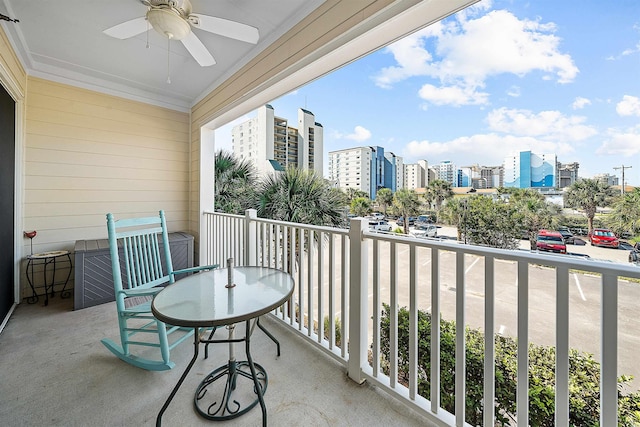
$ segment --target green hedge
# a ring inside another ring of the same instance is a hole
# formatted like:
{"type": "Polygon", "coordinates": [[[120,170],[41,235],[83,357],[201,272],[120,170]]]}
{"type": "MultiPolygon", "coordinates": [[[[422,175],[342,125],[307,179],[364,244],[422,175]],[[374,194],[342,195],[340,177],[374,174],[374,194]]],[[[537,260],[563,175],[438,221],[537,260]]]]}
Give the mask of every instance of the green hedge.
{"type": "MultiPolygon", "coordinates": [[[[600,365],[590,354],[571,349],[569,359],[570,373],[570,426],[599,426],[599,387],[600,365]]],[[[534,426],[554,426],[555,370],[555,348],[529,344],[529,425],[534,426]]],[[[509,426],[515,423],[517,374],[517,342],[512,337],[495,336],[495,384],[495,402],[496,425],[509,426]]],[[[478,329],[466,328],[466,393],[465,406],[466,422],[472,425],[482,425],[483,406],[484,348],[484,334],[478,329]]],[[[441,406],[451,413],[455,413],[455,321],[440,320],[441,406]]],[[[418,393],[425,398],[430,399],[430,338],[431,314],[424,311],[418,311],[418,393]]],[[[622,393],[623,387],[631,381],[631,377],[623,376],[618,379],[619,385],[619,426],[640,426],[640,392],[622,393]]],[[[407,385],[409,372],[409,311],[402,307],[398,314],[398,381],[407,385]]],[[[389,374],[389,333],[390,329],[389,306],[384,304],[381,322],[381,365],[385,374],[389,374]]]]}

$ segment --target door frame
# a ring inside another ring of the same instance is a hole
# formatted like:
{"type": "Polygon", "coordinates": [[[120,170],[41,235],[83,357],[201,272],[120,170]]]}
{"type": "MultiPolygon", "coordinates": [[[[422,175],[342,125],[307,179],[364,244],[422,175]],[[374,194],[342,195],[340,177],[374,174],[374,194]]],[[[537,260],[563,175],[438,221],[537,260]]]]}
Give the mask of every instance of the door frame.
{"type": "Polygon", "coordinates": [[[0,61],[0,83],[7,92],[13,99],[15,103],[15,166],[14,189],[14,240],[13,244],[14,264],[14,303],[4,319],[0,318],[0,332],[3,330],[15,308],[21,301],[20,277],[21,265],[24,254],[23,234],[24,178],[24,148],[25,126],[25,92],[15,80],[9,70],[0,61]]]}

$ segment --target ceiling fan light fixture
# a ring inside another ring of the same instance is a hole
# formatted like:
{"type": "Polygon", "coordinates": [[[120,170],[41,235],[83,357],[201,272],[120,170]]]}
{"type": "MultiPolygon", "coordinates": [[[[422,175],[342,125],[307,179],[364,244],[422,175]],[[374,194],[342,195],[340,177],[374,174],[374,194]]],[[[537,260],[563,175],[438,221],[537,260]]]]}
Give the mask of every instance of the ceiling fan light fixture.
{"type": "Polygon", "coordinates": [[[153,28],[159,33],[165,37],[176,40],[183,40],[191,31],[190,24],[183,18],[171,9],[165,8],[151,8],[147,13],[146,17],[153,28]]]}

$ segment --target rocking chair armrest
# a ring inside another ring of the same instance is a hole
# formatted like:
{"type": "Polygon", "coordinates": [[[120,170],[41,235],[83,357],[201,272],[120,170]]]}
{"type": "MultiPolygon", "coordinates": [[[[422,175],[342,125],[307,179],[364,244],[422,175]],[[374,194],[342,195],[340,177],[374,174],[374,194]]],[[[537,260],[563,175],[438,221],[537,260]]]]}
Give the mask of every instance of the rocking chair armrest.
{"type": "Polygon", "coordinates": [[[191,273],[216,269],[220,266],[217,264],[213,264],[215,265],[210,265],[200,266],[176,270],[170,273],[170,275],[174,275],[186,273],[191,273]]]}
{"type": "Polygon", "coordinates": [[[119,292],[122,293],[127,297],[148,296],[152,296],[156,294],[162,290],[164,288],[160,287],[152,287],[154,288],[132,289],[125,289],[119,292]]]}

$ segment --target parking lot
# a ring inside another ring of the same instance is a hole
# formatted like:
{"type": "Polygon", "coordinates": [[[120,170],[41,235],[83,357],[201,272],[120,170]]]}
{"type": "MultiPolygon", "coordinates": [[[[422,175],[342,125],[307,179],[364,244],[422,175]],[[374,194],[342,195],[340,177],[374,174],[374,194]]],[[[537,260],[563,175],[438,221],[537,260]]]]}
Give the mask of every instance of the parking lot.
{"type": "MultiPolygon", "coordinates": [[[[601,284],[600,277],[575,272],[570,274],[570,343],[571,347],[594,354],[597,360],[600,352],[600,318],[601,284]]],[[[535,344],[551,346],[555,345],[555,313],[556,307],[555,270],[540,266],[530,266],[529,301],[529,340],[535,344]]],[[[640,390],[640,367],[637,363],[636,351],[640,346],[640,320],[637,314],[640,300],[640,284],[620,279],[619,286],[618,317],[619,329],[619,374],[629,374],[635,377],[631,387],[640,390]]],[[[517,275],[515,262],[498,261],[496,267],[496,333],[517,337],[517,275]]],[[[465,259],[465,281],[466,285],[465,314],[467,325],[482,329],[484,321],[484,260],[479,257],[467,255],[465,259]]],[[[444,251],[441,255],[441,312],[444,319],[455,320],[455,302],[456,288],[455,269],[442,269],[442,265],[455,265],[455,255],[444,251]]],[[[549,256],[565,256],[572,255],[587,256],[595,260],[603,260],[628,264],[628,249],[616,249],[596,247],[587,244],[567,245],[568,255],[554,254],[549,256]]],[[[430,310],[430,292],[429,255],[425,253],[419,267],[418,305],[420,309],[430,310]]],[[[408,288],[404,282],[408,282],[401,272],[398,298],[400,306],[408,306],[408,288]]],[[[456,228],[443,226],[438,228],[439,238],[457,239],[456,228]]],[[[408,256],[400,250],[398,272],[409,271],[408,256]]],[[[380,277],[388,278],[388,268],[385,262],[381,262],[380,277]]],[[[388,257],[386,245],[381,245],[379,259],[383,260],[388,257]]],[[[521,250],[529,250],[529,241],[521,240],[521,250]]],[[[382,283],[383,301],[388,290],[387,283],[382,283]]]]}

